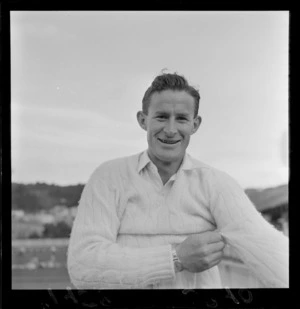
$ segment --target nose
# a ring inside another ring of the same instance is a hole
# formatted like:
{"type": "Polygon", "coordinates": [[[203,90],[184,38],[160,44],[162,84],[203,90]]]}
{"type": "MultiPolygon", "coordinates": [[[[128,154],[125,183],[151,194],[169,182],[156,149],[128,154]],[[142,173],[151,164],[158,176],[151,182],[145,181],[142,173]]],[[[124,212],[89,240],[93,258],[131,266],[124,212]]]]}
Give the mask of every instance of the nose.
{"type": "Polygon", "coordinates": [[[172,137],[176,134],[177,130],[175,121],[171,120],[170,120],[166,122],[164,128],[164,133],[165,133],[167,137],[172,137]]]}

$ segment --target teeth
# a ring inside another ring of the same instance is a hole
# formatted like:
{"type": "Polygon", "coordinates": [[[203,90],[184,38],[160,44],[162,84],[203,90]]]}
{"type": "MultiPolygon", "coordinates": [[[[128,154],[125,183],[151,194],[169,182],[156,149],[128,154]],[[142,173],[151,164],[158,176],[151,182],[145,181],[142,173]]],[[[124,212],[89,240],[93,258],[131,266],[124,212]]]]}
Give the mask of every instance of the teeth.
{"type": "Polygon", "coordinates": [[[178,142],[176,141],[172,141],[164,140],[160,140],[164,143],[170,144],[174,144],[178,142]]]}

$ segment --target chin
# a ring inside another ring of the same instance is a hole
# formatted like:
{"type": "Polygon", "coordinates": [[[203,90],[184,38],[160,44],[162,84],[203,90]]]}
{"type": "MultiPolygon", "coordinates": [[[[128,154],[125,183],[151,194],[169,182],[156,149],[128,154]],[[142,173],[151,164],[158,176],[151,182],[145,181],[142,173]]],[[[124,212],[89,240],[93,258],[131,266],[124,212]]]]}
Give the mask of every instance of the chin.
{"type": "Polygon", "coordinates": [[[182,160],[182,159],[184,155],[185,154],[176,154],[172,155],[172,154],[165,153],[163,154],[158,154],[157,157],[162,161],[172,163],[170,162],[174,162],[182,160]]]}

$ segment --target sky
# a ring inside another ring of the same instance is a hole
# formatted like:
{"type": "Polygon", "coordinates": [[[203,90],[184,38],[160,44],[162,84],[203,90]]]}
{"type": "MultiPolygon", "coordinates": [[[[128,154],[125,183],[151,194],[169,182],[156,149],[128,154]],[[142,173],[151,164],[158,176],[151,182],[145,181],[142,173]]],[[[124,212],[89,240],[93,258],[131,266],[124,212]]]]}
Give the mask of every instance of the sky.
{"type": "Polygon", "coordinates": [[[147,149],[146,132],[139,127],[136,118],[137,111],[141,109],[143,95],[155,77],[164,69],[171,73],[176,72],[186,77],[190,84],[199,89],[201,95],[199,114],[202,118],[202,123],[197,133],[193,135],[187,152],[199,160],[226,172],[236,179],[243,188],[264,188],[287,183],[289,178],[289,119],[288,115],[289,69],[289,15],[287,11],[224,12],[178,11],[33,11],[12,11],[11,16],[11,131],[12,181],[22,183],[43,182],[64,185],[86,183],[92,173],[101,163],[114,158],[135,154],[147,149]]]}

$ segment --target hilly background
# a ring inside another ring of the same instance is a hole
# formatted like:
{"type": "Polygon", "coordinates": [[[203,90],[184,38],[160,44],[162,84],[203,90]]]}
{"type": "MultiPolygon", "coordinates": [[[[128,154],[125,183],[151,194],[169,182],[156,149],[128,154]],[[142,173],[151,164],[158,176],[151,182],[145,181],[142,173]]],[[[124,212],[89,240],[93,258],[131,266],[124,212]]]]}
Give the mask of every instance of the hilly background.
{"type": "Polygon", "coordinates": [[[27,212],[32,213],[42,210],[49,210],[55,206],[59,205],[68,207],[77,206],[79,200],[83,189],[85,185],[81,184],[68,186],[60,186],[52,184],[41,183],[31,184],[26,184],[12,183],[12,209],[21,209],[27,212]]]}
{"type": "MultiPolygon", "coordinates": [[[[52,184],[41,183],[31,184],[12,183],[12,209],[21,209],[27,212],[32,213],[42,210],[49,210],[55,206],[59,205],[68,207],[77,206],[84,186],[84,184],[73,185],[69,186],[60,186],[52,184]]],[[[260,212],[276,206],[284,204],[288,204],[288,185],[284,184],[276,187],[268,188],[262,190],[253,188],[246,189],[245,192],[260,212]]]]}

